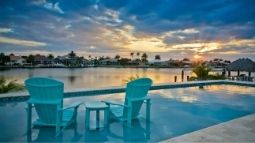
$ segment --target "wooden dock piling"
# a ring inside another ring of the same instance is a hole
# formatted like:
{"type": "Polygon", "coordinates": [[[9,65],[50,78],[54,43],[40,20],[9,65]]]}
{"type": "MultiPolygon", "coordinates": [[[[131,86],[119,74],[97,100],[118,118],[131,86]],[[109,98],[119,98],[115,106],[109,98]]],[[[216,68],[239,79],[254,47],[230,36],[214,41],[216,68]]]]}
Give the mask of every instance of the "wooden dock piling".
{"type": "Polygon", "coordinates": [[[174,82],[177,82],[177,76],[174,76],[174,82]]]}
{"type": "Polygon", "coordinates": [[[184,70],[182,70],[181,77],[183,83],[184,80],[184,70]]]}

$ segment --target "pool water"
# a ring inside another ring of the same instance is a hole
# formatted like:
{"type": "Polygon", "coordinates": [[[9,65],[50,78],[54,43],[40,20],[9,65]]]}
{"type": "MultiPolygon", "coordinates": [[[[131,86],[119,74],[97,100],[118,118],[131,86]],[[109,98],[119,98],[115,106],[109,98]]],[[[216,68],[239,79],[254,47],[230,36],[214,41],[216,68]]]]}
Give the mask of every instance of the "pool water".
{"type": "MultiPolygon", "coordinates": [[[[25,109],[26,103],[24,102],[0,103],[0,125],[1,129],[0,134],[0,142],[22,142],[26,141],[37,142],[101,142],[156,142],[171,138],[198,130],[227,121],[250,114],[255,113],[255,88],[251,87],[244,87],[229,85],[214,85],[210,86],[206,86],[202,90],[197,87],[171,89],[151,91],[149,92],[152,100],[151,115],[151,123],[146,122],[145,118],[141,118],[135,120],[132,128],[127,127],[118,122],[111,122],[107,128],[101,128],[98,130],[95,129],[95,120],[91,121],[92,130],[85,129],[84,105],[80,107],[78,112],[77,125],[73,125],[66,129],[59,137],[55,137],[55,129],[46,127],[34,128],[31,134],[26,134],[26,113],[25,109]]],[[[65,105],[76,101],[82,101],[84,102],[106,100],[114,100],[123,101],[124,93],[122,94],[117,94],[71,98],[65,99],[65,105]]],[[[142,108],[142,115],[145,115],[145,110],[142,108]]],[[[95,119],[95,115],[93,113],[91,119],[95,119]]],[[[33,118],[36,118],[36,114],[33,114],[33,118]]]]}

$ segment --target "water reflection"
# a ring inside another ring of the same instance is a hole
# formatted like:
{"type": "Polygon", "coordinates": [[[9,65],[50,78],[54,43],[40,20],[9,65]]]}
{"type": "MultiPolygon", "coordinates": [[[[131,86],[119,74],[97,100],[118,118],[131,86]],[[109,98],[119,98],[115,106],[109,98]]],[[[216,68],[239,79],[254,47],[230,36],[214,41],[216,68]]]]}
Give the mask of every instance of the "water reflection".
{"type": "Polygon", "coordinates": [[[10,70],[10,68],[4,67],[0,67],[0,71],[5,71],[10,70]]]}
{"type": "Polygon", "coordinates": [[[74,69],[70,69],[69,72],[70,70],[68,77],[69,82],[73,84],[75,82],[76,78],[75,74],[74,71],[75,73],[74,69]]]}
{"type": "Polygon", "coordinates": [[[34,131],[27,133],[27,142],[48,142],[50,141],[61,142],[63,137],[62,134],[57,137],[55,135],[56,133],[54,129],[53,128],[41,127],[36,129],[38,130],[36,134],[35,132],[36,131],[34,131]]]}
{"type": "Polygon", "coordinates": [[[223,91],[228,91],[229,95],[231,95],[231,93],[247,94],[254,92],[254,88],[247,87],[241,86],[236,86],[222,85],[218,86],[220,85],[213,85],[209,86],[205,86],[206,90],[209,91],[214,91],[218,92],[223,91]]]}
{"type": "MultiPolygon", "coordinates": [[[[82,88],[96,88],[100,87],[119,86],[126,85],[123,81],[127,79],[132,76],[147,77],[151,78],[154,82],[154,84],[161,83],[174,82],[174,76],[178,76],[177,81],[180,82],[181,80],[181,69],[162,69],[144,68],[146,69],[138,68],[81,68],[77,69],[71,68],[72,69],[64,68],[32,68],[30,69],[13,69],[6,71],[1,71],[1,75],[10,80],[18,80],[18,83],[23,83],[25,79],[35,76],[43,76],[55,78],[64,82],[65,84],[65,89],[82,88]]],[[[191,74],[191,70],[185,70],[185,77],[191,74]]]]}
{"type": "Polygon", "coordinates": [[[197,96],[199,95],[195,92],[199,89],[196,87],[193,87],[189,88],[182,88],[182,90],[178,90],[174,89],[170,90],[158,90],[152,93],[154,94],[161,95],[162,97],[174,100],[177,100],[178,101],[191,103],[196,102],[198,101],[200,96],[197,96]]]}
{"type": "Polygon", "coordinates": [[[84,137],[84,142],[106,142],[108,140],[107,136],[107,132],[106,134],[105,130],[85,130],[84,137]]]}
{"type": "MultiPolygon", "coordinates": [[[[67,133],[62,133],[58,136],[56,136],[55,128],[53,127],[34,127],[32,131],[26,134],[27,136],[27,142],[62,142],[66,136],[63,136],[67,133]]],[[[70,141],[68,142],[79,142],[83,135],[84,134],[80,134],[77,130],[77,124],[74,124],[65,129],[65,132],[68,132],[68,138],[70,138],[70,141]],[[70,133],[71,132],[73,133],[70,133]]]]}
{"type": "Polygon", "coordinates": [[[28,76],[29,78],[34,76],[34,70],[33,69],[29,69],[28,72],[28,76]]]}
{"type": "Polygon", "coordinates": [[[122,124],[122,127],[120,127],[116,128],[114,124],[112,125],[113,127],[108,128],[108,133],[109,137],[122,140],[122,141],[127,142],[146,142],[150,140],[150,132],[151,134],[150,122],[144,121],[146,120],[137,119],[136,120],[135,119],[131,128],[126,126],[125,124],[122,124]]]}

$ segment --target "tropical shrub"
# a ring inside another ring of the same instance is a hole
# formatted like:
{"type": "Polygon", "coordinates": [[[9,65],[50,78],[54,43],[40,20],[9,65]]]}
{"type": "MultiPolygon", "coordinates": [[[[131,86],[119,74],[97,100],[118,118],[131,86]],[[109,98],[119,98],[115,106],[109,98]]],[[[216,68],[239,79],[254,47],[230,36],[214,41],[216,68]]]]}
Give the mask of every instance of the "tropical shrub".
{"type": "Polygon", "coordinates": [[[7,80],[5,78],[1,77],[0,78],[0,93],[6,93],[12,91],[19,91],[24,89],[24,86],[20,84],[16,83],[16,81],[11,81],[7,82],[7,80]]]}
{"type": "Polygon", "coordinates": [[[197,76],[194,77],[193,75],[189,80],[193,81],[191,80],[216,80],[225,79],[225,76],[223,75],[210,75],[209,73],[211,70],[212,69],[204,65],[199,65],[197,66],[193,69],[193,73],[197,76]]]}
{"type": "Polygon", "coordinates": [[[200,80],[206,80],[208,78],[209,72],[212,70],[210,68],[204,65],[199,65],[193,69],[193,73],[195,73],[197,79],[200,80]]]}
{"type": "Polygon", "coordinates": [[[136,76],[130,76],[128,79],[124,80],[124,83],[127,84],[127,83],[137,79],[140,78],[137,74],[136,76]]]}

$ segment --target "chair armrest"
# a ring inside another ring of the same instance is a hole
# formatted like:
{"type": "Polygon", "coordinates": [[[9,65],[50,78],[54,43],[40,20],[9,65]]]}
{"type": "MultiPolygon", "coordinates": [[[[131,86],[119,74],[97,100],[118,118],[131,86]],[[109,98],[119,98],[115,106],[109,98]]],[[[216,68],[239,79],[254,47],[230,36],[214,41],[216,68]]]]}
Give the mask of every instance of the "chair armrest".
{"type": "MultiPolygon", "coordinates": [[[[30,104],[31,104],[31,109],[36,107],[31,103],[27,103],[30,104]]],[[[25,109],[26,110],[28,110],[30,108],[26,106],[25,109]]]]}
{"type": "Polygon", "coordinates": [[[63,101],[59,100],[49,101],[43,101],[31,99],[30,99],[26,102],[29,104],[43,104],[48,105],[46,104],[50,105],[54,105],[59,104],[63,101]]]}
{"type": "Polygon", "coordinates": [[[128,100],[132,102],[141,101],[147,102],[149,102],[147,101],[151,99],[148,97],[142,97],[142,98],[128,99],[128,100]]]}
{"type": "Polygon", "coordinates": [[[109,106],[112,105],[116,105],[124,107],[130,107],[123,104],[110,101],[100,101],[103,102],[109,106]]]}
{"type": "Polygon", "coordinates": [[[67,106],[62,109],[63,110],[69,109],[72,108],[77,108],[82,104],[84,103],[81,102],[76,102],[72,103],[72,104],[67,106]]]}
{"type": "Polygon", "coordinates": [[[144,98],[144,103],[146,103],[150,102],[151,99],[149,98],[145,99],[144,98]]]}

